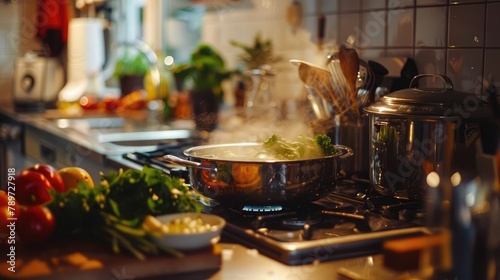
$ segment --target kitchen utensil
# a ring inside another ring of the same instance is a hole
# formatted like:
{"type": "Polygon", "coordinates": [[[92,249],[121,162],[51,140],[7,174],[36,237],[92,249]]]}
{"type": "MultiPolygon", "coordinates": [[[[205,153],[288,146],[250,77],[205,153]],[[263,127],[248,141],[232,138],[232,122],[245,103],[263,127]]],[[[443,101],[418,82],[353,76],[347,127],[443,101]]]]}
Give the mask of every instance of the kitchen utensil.
{"type": "Polygon", "coordinates": [[[333,89],[329,82],[329,74],[327,70],[320,68],[309,63],[297,60],[290,60],[291,63],[297,66],[298,70],[299,77],[304,84],[304,85],[313,89],[315,93],[319,95],[330,104],[334,104],[334,100],[332,99],[333,93],[332,95],[333,89]]]}
{"type": "Polygon", "coordinates": [[[374,85],[373,83],[371,90],[370,88],[370,93],[368,103],[371,104],[375,101],[375,94],[376,88],[380,86],[383,81],[384,78],[389,72],[387,68],[381,64],[375,61],[370,60],[369,59],[368,64],[374,76],[374,85]]]}
{"type": "Polygon", "coordinates": [[[300,79],[308,90],[313,107],[316,107],[323,112],[316,116],[330,115],[330,109],[332,114],[338,114],[345,110],[340,107],[341,105],[338,99],[330,79],[330,74],[327,70],[304,61],[294,59],[289,61],[293,64],[297,66],[300,79]],[[319,100],[318,96],[328,104],[328,106],[319,100]]]}
{"type": "Polygon", "coordinates": [[[336,186],[338,167],[339,161],[344,160],[351,156],[353,152],[351,148],[340,145],[336,146],[339,151],[335,155],[312,159],[294,160],[248,160],[244,155],[260,147],[262,143],[235,143],[231,144],[204,145],[186,149],[183,154],[188,157],[187,161],[171,155],[167,155],[162,159],[190,168],[189,176],[192,187],[200,193],[216,202],[239,206],[246,205],[289,205],[314,201],[329,194],[336,186]],[[220,155],[229,154],[241,156],[241,160],[226,159],[220,155]]]}
{"type": "Polygon", "coordinates": [[[371,103],[370,100],[370,93],[375,91],[375,79],[374,74],[367,62],[363,60],[359,60],[359,69],[358,78],[356,82],[357,96],[357,101],[358,109],[360,110],[371,103]]]}
{"type": "Polygon", "coordinates": [[[355,49],[342,47],[339,49],[338,56],[341,70],[347,82],[348,87],[348,91],[353,95],[355,94],[356,84],[359,68],[359,58],[357,53],[355,49]]]}
{"type": "Polygon", "coordinates": [[[331,138],[333,143],[343,145],[347,145],[355,151],[354,155],[340,163],[340,169],[348,176],[354,175],[363,178],[368,178],[370,168],[369,157],[369,133],[368,120],[366,116],[362,116],[356,121],[345,120],[340,116],[335,116],[332,121],[333,125],[327,133],[331,138]]]}
{"type": "Polygon", "coordinates": [[[480,139],[479,123],[483,120],[492,116],[491,110],[486,103],[475,95],[454,91],[451,80],[445,76],[430,74],[422,74],[414,77],[410,84],[410,88],[387,94],[378,101],[365,109],[369,116],[370,136],[370,180],[376,190],[382,194],[411,199],[421,199],[425,193],[425,176],[432,171],[440,173],[444,170],[453,170],[460,171],[463,177],[474,176],[475,172],[475,157],[476,141],[480,139]],[[442,79],[444,88],[422,89],[415,86],[420,79],[429,77],[442,79]]]}
{"type": "Polygon", "coordinates": [[[166,247],[166,248],[170,248],[183,251],[190,251],[202,249],[218,242],[220,238],[220,235],[226,223],[224,219],[218,216],[212,214],[196,213],[177,213],[173,214],[169,214],[158,216],[156,217],[161,224],[168,224],[177,220],[188,219],[191,221],[195,221],[200,218],[202,225],[208,224],[210,227],[202,232],[172,232],[164,233],[158,236],[152,235],[153,241],[166,247]]]}

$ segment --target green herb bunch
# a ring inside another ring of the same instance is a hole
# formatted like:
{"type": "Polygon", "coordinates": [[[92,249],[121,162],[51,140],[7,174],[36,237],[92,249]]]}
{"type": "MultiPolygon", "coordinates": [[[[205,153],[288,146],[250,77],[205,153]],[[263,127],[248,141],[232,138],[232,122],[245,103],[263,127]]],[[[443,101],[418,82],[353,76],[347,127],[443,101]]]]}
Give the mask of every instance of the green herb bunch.
{"type": "Polygon", "coordinates": [[[161,251],[178,256],[182,254],[169,248],[164,248],[148,239],[148,235],[153,234],[143,227],[143,222],[146,216],[155,216],[172,213],[193,212],[200,213],[204,207],[204,197],[197,194],[186,185],[183,179],[172,177],[159,170],[146,165],[140,171],[134,169],[111,171],[106,174],[101,174],[101,184],[92,188],[84,182],[80,183],[77,188],[61,193],[51,192],[52,200],[47,206],[55,216],[56,224],[56,232],[59,237],[72,238],[84,237],[89,238],[93,237],[110,241],[114,252],[119,253],[121,248],[125,248],[139,259],[143,260],[147,254],[157,254],[161,251]]]}

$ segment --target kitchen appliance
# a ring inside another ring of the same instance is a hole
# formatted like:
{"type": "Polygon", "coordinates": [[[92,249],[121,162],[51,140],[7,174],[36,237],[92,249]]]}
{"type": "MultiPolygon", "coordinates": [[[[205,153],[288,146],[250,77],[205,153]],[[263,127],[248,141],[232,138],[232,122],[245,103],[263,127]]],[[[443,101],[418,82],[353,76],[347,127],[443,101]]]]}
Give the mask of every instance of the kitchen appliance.
{"type": "MultiPolygon", "coordinates": [[[[251,249],[256,249],[262,254],[288,265],[299,265],[380,253],[384,241],[403,237],[428,234],[423,221],[423,207],[420,201],[402,200],[378,194],[370,185],[369,181],[357,178],[341,177],[332,192],[326,196],[313,202],[306,201],[292,205],[229,205],[223,204],[207,206],[205,212],[215,214],[224,218],[227,223],[222,234],[222,240],[239,243],[251,249]]],[[[116,158],[109,164],[117,167],[140,168],[145,164],[158,168],[171,175],[183,178],[189,183],[189,172],[187,168],[163,161],[163,156],[170,154],[186,158],[182,151],[201,143],[194,138],[159,144],[158,149],[150,152],[137,152],[124,154],[121,158],[116,158]]]]}
{"type": "Polygon", "coordinates": [[[53,107],[57,99],[57,95],[64,83],[64,72],[62,66],[57,58],[40,56],[33,52],[27,52],[24,56],[16,59],[13,78],[13,100],[16,110],[23,111],[42,111],[49,107],[53,107]]]}
{"type": "Polygon", "coordinates": [[[493,117],[491,108],[483,101],[475,95],[454,91],[451,80],[445,76],[429,74],[422,74],[414,77],[410,84],[410,88],[394,92],[383,97],[379,101],[364,109],[369,114],[370,136],[370,180],[376,190],[382,194],[411,199],[422,199],[425,194],[425,177],[433,171],[440,173],[454,171],[460,171],[465,180],[476,175],[475,165],[476,141],[481,139],[479,130],[481,121],[493,117]],[[444,84],[444,88],[437,88],[425,89],[417,87],[418,81],[424,78],[441,79],[444,84]]]}
{"type": "Polygon", "coordinates": [[[105,48],[104,37],[103,20],[98,18],[74,18],[69,22],[67,76],[67,83],[59,93],[59,100],[66,102],[74,102],[79,100],[81,96],[86,95],[99,97],[103,97],[106,89],[104,81],[112,75],[112,68],[109,63],[105,65],[105,48]]]}
{"type": "Polygon", "coordinates": [[[346,146],[336,145],[338,152],[333,155],[308,159],[286,160],[259,160],[248,158],[257,152],[261,144],[257,143],[234,143],[232,144],[204,145],[190,148],[184,151],[188,161],[172,155],[165,155],[163,159],[169,162],[185,166],[190,168],[190,182],[192,187],[203,195],[220,203],[225,203],[257,206],[262,205],[266,206],[276,204],[285,205],[314,201],[329,194],[335,187],[339,162],[349,157],[353,154],[352,150],[346,146]],[[223,155],[234,155],[228,157],[223,155]]]}

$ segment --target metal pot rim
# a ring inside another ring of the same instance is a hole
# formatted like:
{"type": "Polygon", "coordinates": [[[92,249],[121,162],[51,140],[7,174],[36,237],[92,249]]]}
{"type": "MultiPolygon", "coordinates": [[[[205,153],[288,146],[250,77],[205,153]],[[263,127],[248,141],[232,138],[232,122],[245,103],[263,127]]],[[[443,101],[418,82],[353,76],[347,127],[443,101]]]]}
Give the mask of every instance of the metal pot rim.
{"type": "Polygon", "coordinates": [[[277,159],[269,160],[259,160],[237,159],[229,159],[221,157],[213,157],[206,155],[199,155],[194,153],[201,151],[212,149],[221,149],[231,147],[257,147],[263,144],[262,143],[252,142],[244,142],[242,143],[214,144],[197,146],[189,148],[183,151],[183,154],[188,157],[201,160],[220,161],[231,163],[252,163],[256,164],[275,163],[297,163],[308,162],[314,160],[323,160],[327,159],[338,158],[344,160],[353,155],[353,150],[349,147],[342,145],[335,145],[339,151],[333,155],[316,158],[312,158],[291,160],[281,160],[277,159]]]}
{"type": "Polygon", "coordinates": [[[451,80],[447,76],[432,74],[422,74],[414,77],[410,84],[409,88],[390,93],[380,99],[380,100],[365,108],[364,111],[370,114],[381,114],[394,116],[418,118],[427,118],[447,120],[452,120],[468,118],[483,118],[492,116],[491,110],[487,104],[476,95],[457,91],[454,90],[451,80]],[[425,77],[441,78],[444,82],[444,88],[421,89],[417,87],[417,81],[425,77]]]}

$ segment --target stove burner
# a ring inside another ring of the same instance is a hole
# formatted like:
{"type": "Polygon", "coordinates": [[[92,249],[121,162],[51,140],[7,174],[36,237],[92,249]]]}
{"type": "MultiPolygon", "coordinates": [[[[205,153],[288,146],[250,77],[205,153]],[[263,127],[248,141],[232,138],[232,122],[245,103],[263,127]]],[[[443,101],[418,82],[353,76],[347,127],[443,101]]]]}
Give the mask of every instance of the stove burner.
{"type": "Polygon", "coordinates": [[[242,211],[249,212],[278,212],[283,210],[283,207],[279,205],[260,206],[253,206],[245,205],[244,207],[243,205],[242,211]]]}
{"type": "MultiPolygon", "coordinates": [[[[299,205],[220,205],[207,206],[205,211],[222,217],[227,221],[222,238],[230,242],[236,242],[248,247],[257,249],[260,253],[288,265],[299,265],[316,261],[325,261],[366,255],[380,252],[384,241],[396,238],[427,234],[424,224],[424,209],[421,201],[404,200],[382,195],[373,188],[368,180],[357,178],[340,178],[334,191],[320,200],[299,205]]],[[[187,169],[158,160],[166,154],[171,154],[185,158],[181,151],[196,144],[187,140],[160,145],[158,150],[147,153],[141,152],[125,154],[124,158],[139,164],[149,164],[164,171],[165,173],[184,178],[189,182],[187,169]]]]}

